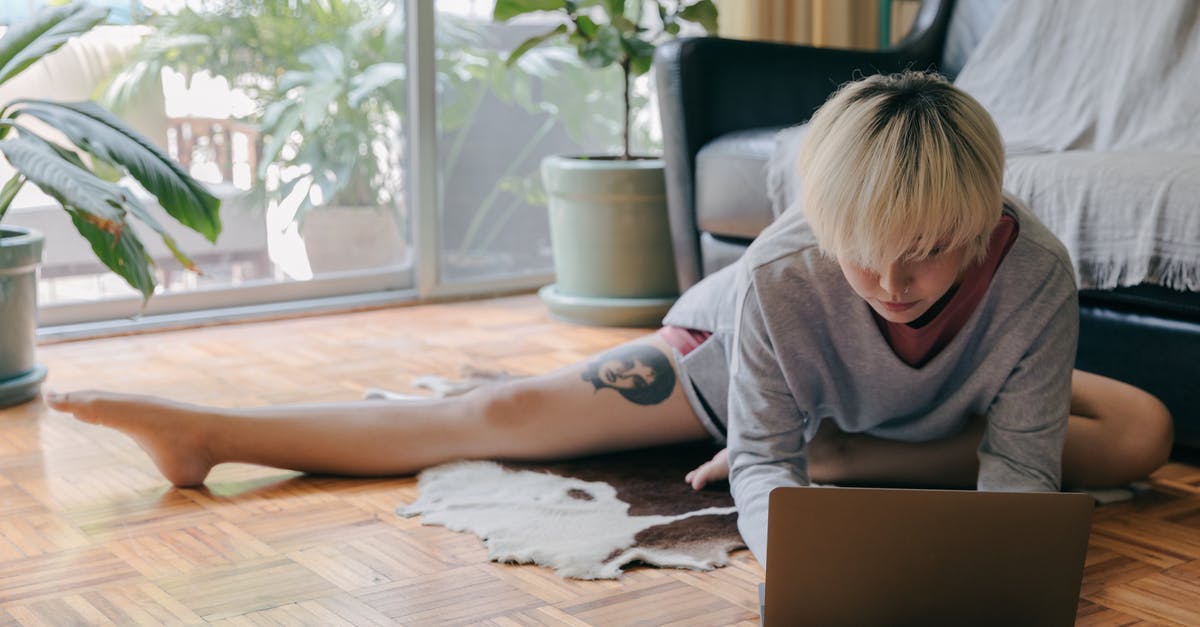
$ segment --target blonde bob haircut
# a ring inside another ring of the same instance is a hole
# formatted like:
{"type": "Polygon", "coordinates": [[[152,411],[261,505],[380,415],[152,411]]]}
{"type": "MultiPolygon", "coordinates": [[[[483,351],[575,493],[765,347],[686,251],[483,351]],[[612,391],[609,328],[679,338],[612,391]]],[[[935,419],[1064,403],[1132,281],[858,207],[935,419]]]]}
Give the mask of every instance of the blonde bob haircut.
{"type": "Polygon", "coordinates": [[[939,250],[965,249],[964,267],[985,257],[991,233],[1001,213],[1004,152],[999,132],[986,110],[974,99],[936,74],[910,71],[897,74],[872,76],[843,86],[813,115],[798,161],[804,213],[824,254],[860,267],[878,270],[893,262],[925,259],[939,250]]]}

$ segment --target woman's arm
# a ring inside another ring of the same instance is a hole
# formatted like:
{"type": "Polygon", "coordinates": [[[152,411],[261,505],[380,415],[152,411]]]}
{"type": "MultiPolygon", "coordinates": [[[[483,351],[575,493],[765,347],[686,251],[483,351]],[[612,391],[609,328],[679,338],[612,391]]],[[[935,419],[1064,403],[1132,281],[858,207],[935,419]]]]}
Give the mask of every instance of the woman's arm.
{"type": "Polygon", "coordinates": [[[1072,372],[1078,334],[1078,302],[1073,294],[1062,302],[1044,329],[1011,373],[988,411],[986,428],[978,450],[979,464],[978,489],[998,491],[1055,491],[1061,488],[1062,453],[1070,409],[1072,372]]]}
{"type": "Polygon", "coordinates": [[[769,492],[776,487],[808,485],[804,432],[805,420],[792,395],[788,390],[751,283],[740,303],[731,361],[728,434],[731,490],[739,514],[738,527],[743,538],[760,563],[766,566],[767,522],[769,492]]]}

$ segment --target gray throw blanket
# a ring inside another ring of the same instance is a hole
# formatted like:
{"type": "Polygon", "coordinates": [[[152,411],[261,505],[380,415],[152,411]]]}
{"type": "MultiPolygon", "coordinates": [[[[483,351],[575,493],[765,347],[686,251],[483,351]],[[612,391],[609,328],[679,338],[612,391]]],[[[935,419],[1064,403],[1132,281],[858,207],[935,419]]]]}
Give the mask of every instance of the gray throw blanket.
{"type": "MultiPolygon", "coordinates": [[[[1149,283],[1181,290],[1200,290],[1200,0],[1155,0],[1151,3],[1126,0],[1010,0],[968,60],[955,83],[978,99],[995,118],[1009,151],[1004,189],[1021,199],[1064,242],[1074,262],[1080,287],[1098,289],[1149,283]]],[[[780,133],[768,170],[773,202],[777,213],[797,201],[793,169],[802,132],[791,128],[780,133]]]]}
{"type": "Polygon", "coordinates": [[[1195,0],[1010,0],[972,54],[955,83],[978,99],[995,118],[1010,153],[1080,151],[1117,151],[1196,152],[1200,147],[1200,3],[1195,0]]]}

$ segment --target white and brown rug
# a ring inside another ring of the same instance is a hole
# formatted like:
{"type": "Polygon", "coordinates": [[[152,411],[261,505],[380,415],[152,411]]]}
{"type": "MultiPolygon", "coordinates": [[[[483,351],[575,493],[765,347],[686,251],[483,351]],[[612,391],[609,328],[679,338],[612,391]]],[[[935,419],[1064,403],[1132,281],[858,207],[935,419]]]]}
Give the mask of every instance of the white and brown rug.
{"type": "MultiPolygon", "coordinates": [[[[726,482],[718,482],[697,493],[683,479],[686,473],[709,460],[716,451],[711,443],[653,448],[550,463],[527,463],[480,461],[458,462],[427,469],[419,475],[419,499],[396,510],[403,517],[420,516],[423,523],[476,534],[485,542],[491,560],[509,563],[533,563],[555,569],[560,576],[583,579],[619,579],[625,566],[638,563],[656,566],[707,570],[728,563],[728,552],[744,546],[736,527],[736,515],[726,482]]],[[[467,370],[460,381],[426,376],[413,382],[434,392],[434,396],[451,396],[508,376],[504,373],[467,370]]],[[[369,398],[413,398],[381,390],[368,391],[369,398]]]]}
{"type": "MultiPolygon", "coordinates": [[[[395,509],[402,516],[421,516],[421,523],[474,533],[486,543],[488,557],[496,562],[531,563],[552,568],[561,576],[579,579],[617,579],[631,563],[674,568],[710,569],[727,564],[730,551],[744,547],[727,482],[719,482],[697,492],[682,480],[687,472],[713,458],[714,444],[700,443],[681,446],[650,448],[557,462],[460,461],[431,468],[419,474],[419,499],[395,509]]],[[[505,372],[464,368],[458,381],[438,376],[417,377],[413,386],[431,390],[433,396],[454,396],[486,384],[512,378],[505,372]]],[[[366,391],[367,399],[417,399],[423,397],[373,389],[366,391]]]]}
{"type": "Polygon", "coordinates": [[[421,516],[423,524],[442,525],[453,530],[475,533],[485,542],[491,560],[509,563],[534,563],[555,569],[560,576],[583,579],[619,579],[625,566],[636,563],[656,566],[707,570],[728,563],[728,552],[744,546],[737,530],[735,510],[725,482],[696,493],[683,479],[685,473],[711,458],[715,451],[709,444],[656,448],[554,463],[501,463],[486,461],[458,462],[429,469],[419,474],[419,499],[396,510],[403,516],[421,516]]]}

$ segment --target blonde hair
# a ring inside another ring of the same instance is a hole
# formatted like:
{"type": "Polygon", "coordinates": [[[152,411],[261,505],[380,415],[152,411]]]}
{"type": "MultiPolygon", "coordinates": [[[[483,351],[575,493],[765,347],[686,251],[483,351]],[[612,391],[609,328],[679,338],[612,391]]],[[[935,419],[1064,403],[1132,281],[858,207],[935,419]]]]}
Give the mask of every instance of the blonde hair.
{"type": "Polygon", "coordinates": [[[843,85],[813,116],[798,161],[804,211],[823,253],[864,268],[877,269],[897,260],[926,258],[937,248],[966,249],[964,265],[983,258],[1002,207],[1003,146],[998,130],[988,113],[977,101],[936,74],[910,71],[891,75],[877,75],[843,85]]]}

